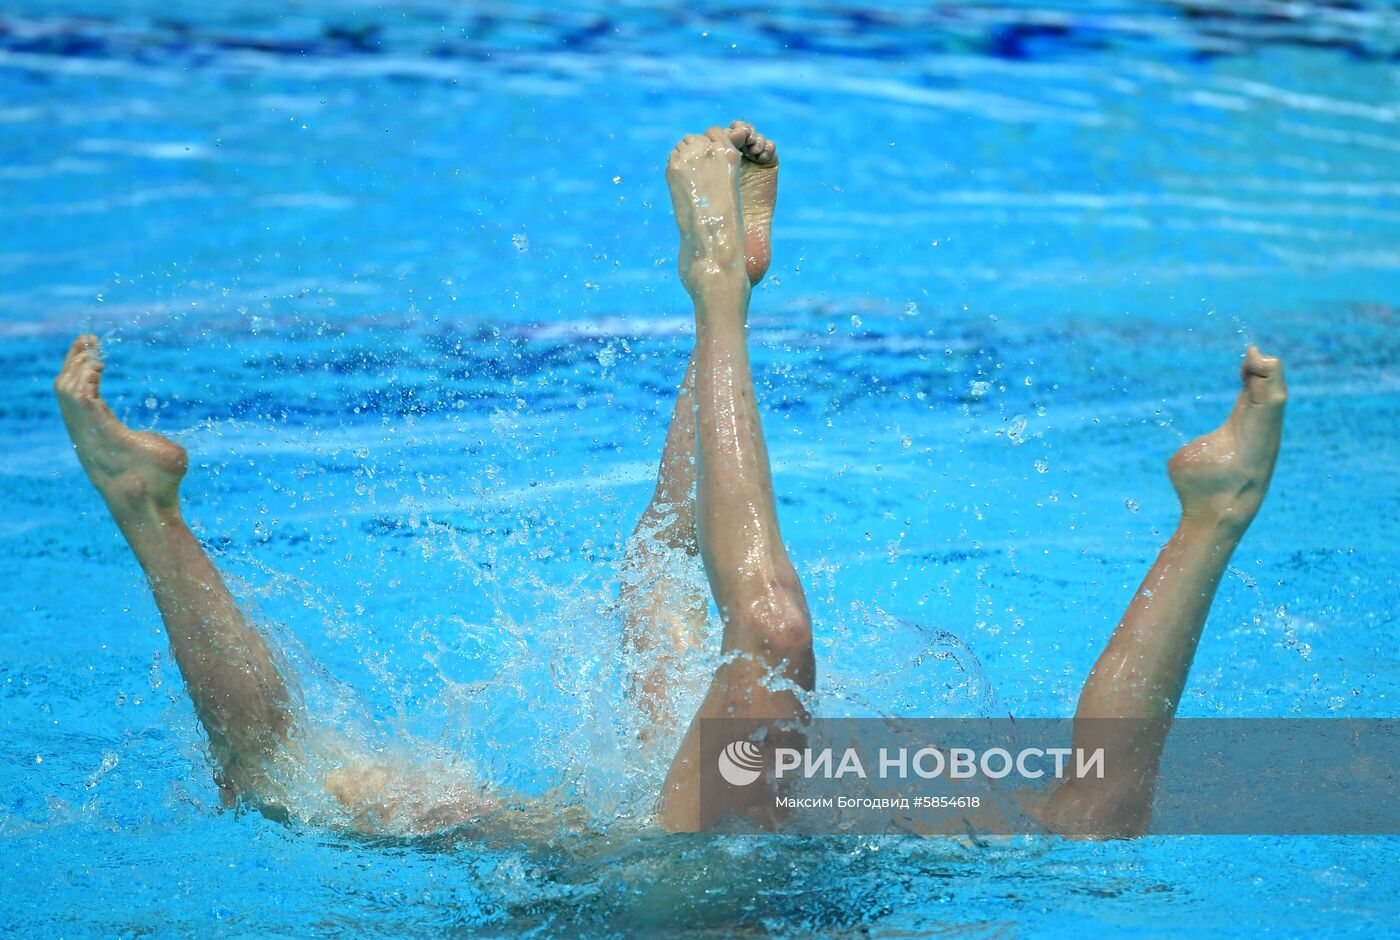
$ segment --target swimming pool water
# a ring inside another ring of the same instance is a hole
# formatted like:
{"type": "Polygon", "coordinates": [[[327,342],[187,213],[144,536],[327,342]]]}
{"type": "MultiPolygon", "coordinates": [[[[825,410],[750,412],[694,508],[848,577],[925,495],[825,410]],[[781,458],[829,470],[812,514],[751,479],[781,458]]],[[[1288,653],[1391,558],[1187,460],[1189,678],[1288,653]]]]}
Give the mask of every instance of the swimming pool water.
{"type": "Polygon", "coordinates": [[[814,608],[821,685],[833,711],[1068,715],[1086,672],[1174,520],[1164,458],[1224,417],[1246,341],[1285,358],[1293,397],[1272,495],[1222,586],[1181,709],[1191,716],[1395,716],[1400,677],[1396,624],[1400,215],[1400,15],[1384,4],[797,5],[403,5],[78,3],[10,3],[0,17],[0,551],[12,580],[1,596],[0,926],[16,935],[378,933],[1016,935],[1103,932],[1378,936],[1400,910],[1394,838],[1154,838],[1120,845],[659,836],[636,829],[659,767],[634,768],[619,741],[613,567],[646,499],[691,335],[661,167],[678,135],[743,116],[777,141],[783,165],[772,272],[753,300],[753,354],[785,534],[814,608]],[[514,847],[459,834],[418,841],[356,838],[219,811],[201,740],[140,573],[69,452],[48,386],[69,340],[89,328],[107,345],[106,396],[124,419],[172,434],[192,452],[186,515],[261,616],[304,646],[304,681],[313,704],[471,757],[503,785],[579,793],[603,832],[514,847]]]}

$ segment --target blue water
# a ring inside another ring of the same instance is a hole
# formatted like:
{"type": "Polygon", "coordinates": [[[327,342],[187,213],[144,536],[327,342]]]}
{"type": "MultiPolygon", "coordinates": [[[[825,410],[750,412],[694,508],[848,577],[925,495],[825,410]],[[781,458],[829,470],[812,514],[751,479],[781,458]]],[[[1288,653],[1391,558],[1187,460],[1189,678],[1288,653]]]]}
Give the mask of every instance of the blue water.
{"type": "Polygon", "coordinates": [[[1164,458],[1223,418],[1247,341],[1284,357],[1292,389],[1284,447],[1268,504],[1238,553],[1216,603],[1181,710],[1193,716],[1396,716],[1400,331],[1400,14],[1387,5],[1085,3],[1068,12],[1025,4],[712,7],[583,3],[462,8],[428,1],[389,6],[19,1],[0,14],[0,549],[11,587],[0,595],[0,930],[18,935],[158,934],[829,935],[1381,935],[1400,915],[1395,838],[1156,838],[1109,844],[661,836],[638,829],[658,766],[633,767],[614,729],[626,723],[616,663],[615,563],[646,498],[691,334],[661,166],[678,135],[743,116],[777,141],[783,166],[772,272],[753,298],[754,357],[786,537],[814,608],[823,699],[834,713],[1068,715],[1083,678],[1174,520],[1164,458]],[[589,806],[597,832],[520,847],[457,833],[430,840],[369,840],[219,810],[202,741],[141,575],[70,453],[48,387],[68,341],[88,328],[107,345],[106,397],[125,420],[172,434],[192,452],[186,514],[231,580],[301,665],[309,702],[364,734],[467,753],[490,778],[530,794],[557,788],[589,806]]]}

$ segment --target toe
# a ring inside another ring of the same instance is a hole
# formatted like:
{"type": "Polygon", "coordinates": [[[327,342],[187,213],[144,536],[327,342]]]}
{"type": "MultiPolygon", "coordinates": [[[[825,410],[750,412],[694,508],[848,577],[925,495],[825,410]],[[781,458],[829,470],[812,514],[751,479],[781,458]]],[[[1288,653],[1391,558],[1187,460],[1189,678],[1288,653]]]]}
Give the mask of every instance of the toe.
{"type": "Polygon", "coordinates": [[[1249,347],[1241,371],[1243,387],[1227,422],[1241,446],[1242,457],[1249,464],[1258,468],[1271,465],[1279,450],[1287,394],[1281,364],[1277,358],[1265,356],[1256,347],[1249,347]]]}
{"type": "Polygon", "coordinates": [[[1278,358],[1265,355],[1255,346],[1249,346],[1241,370],[1241,377],[1248,400],[1251,405],[1277,406],[1283,404],[1288,396],[1281,363],[1278,358]]]}
{"type": "Polygon", "coordinates": [[[1267,357],[1254,344],[1247,347],[1245,358],[1241,367],[1248,373],[1262,375],[1268,375],[1271,366],[1278,361],[1272,357],[1267,357]]]}
{"type": "Polygon", "coordinates": [[[92,400],[99,398],[100,376],[105,367],[105,363],[100,360],[90,360],[83,365],[73,382],[72,391],[75,398],[92,400]]]}
{"type": "Polygon", "coordinates": [[[777,163],[775,142],[754,131],[740,148],[745,158],[754,163],[767,166],[777,163]]]}
{"type": "Polygon", "coordinates": [[[75,339],[65,357],[64,366],[65,368],[82,360],[91,352],[95,352],[98,348],[98,341],[96,337],[90,334],[83,334],[75,339]]]}
{"type": "Polygon", "coordinates": [[[97,338],[90,334],[84,334],[74,341],[53,384],[54,391],[61,396],[77,399],[95,399],[99,397],[100,376],[106,365],[100,357],[100,344],[97,338]]]}
{"type": "Polygon", "coordinates": [[[83,370],[84,364],[90,357],[90,351],[96,349],[98,340],[90,334],[84,334],[74,339],[54,381],[54,390],[60,393],[71,392],[83,370]]]}
{"type": "Polygon", "coordinates": [[[694,139],[694,135],[688,135],[673,148],[669,155],[667,165],[669,170],[674,170],[679,168],[683,161],[686,153],[694,139]]]}
{"type": "Polygon", "coordinates": [[[713,126],[707,131],[705,136],[715,143],[729,149],[735,149],[729,133],[726,129],[717,126],[713,126]]]}

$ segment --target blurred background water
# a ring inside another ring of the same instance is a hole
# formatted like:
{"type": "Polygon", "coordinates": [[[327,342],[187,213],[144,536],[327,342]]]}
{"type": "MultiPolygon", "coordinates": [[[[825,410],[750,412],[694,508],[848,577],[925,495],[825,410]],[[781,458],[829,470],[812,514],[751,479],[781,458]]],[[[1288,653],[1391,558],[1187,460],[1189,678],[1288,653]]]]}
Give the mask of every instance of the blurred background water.
{"type": "Polygon", "coordinates": [[[826,701],[882,714],[1069,714],[1083,677],[1174,520],[1164,458],[1226,413],[1247,341],[1285,358],[1292,388],[1285,448],[1270,498],[1223,585],[1182,708],[1187,715],[1394,716],[1400,676],[1395,629],[1400,226],[1400,9],[1384,3],[783,4],[113,3],[12,1],[0,8],[0,546],[12,587],[1,594],[0,925],[19,934],[267,933],[921,933],[998,936],[1118,931],[1377,935],[1396,922],[1395,839],[1176,838],[1103,845],[659,837],[631,828],[659,767],[627,770],[612,601],[622,544],[646,499],[691,335],[661,167],[679,135],[744,117],[777,141],[783,165],[772,271],[753,299],[754,357],[786,537],[812,600],[826,701]],[[140,573],[70,454],[48,388],[68,341],[89,328],[107,345],[106,396],[123,419],[173,435],[192,452],[186,514],[248,600],[310,665],[303,676],[315,701],[470,757],[503,785],[578,793],[616,833],[519,848],[455,836],[421,842],[354,839],[218,811],[201,739],[140,573]]]}

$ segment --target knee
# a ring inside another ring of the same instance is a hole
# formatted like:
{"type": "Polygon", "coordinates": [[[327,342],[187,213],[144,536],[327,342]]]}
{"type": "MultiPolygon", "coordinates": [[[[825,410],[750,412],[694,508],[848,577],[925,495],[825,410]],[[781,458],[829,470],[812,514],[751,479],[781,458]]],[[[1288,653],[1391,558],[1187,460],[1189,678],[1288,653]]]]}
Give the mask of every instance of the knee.
{"type": "Polygon", "coordinates": [[[1072,838],[1097,840],[1138,838],[1148,834],[1152,808],[1153,788],[1136,781],[1123,785],[1108,781],[1069,780],[1057,789],[1038,816],[1040,821],[1057,834],[1072,838]]]}
{"type": "Polygon", "coordinates": [[[756,639],[759,650],[767,661],[774,663],[785,660],[792,666],[805,666],[811,659],[813,638],[810,616],[801,590],[778,584],[769,586],[743,614],[747,633],[756,639]]]}
{"type": "Polygon", "coordinates": [[[793,603],[785,599],[777,607],[772,615],[769,632],[769,644],[771,653],[777,658],[785,659],[794,664],[804,663],[811,658],[813,641],[810,617],[804,602],[793,603]]]}

